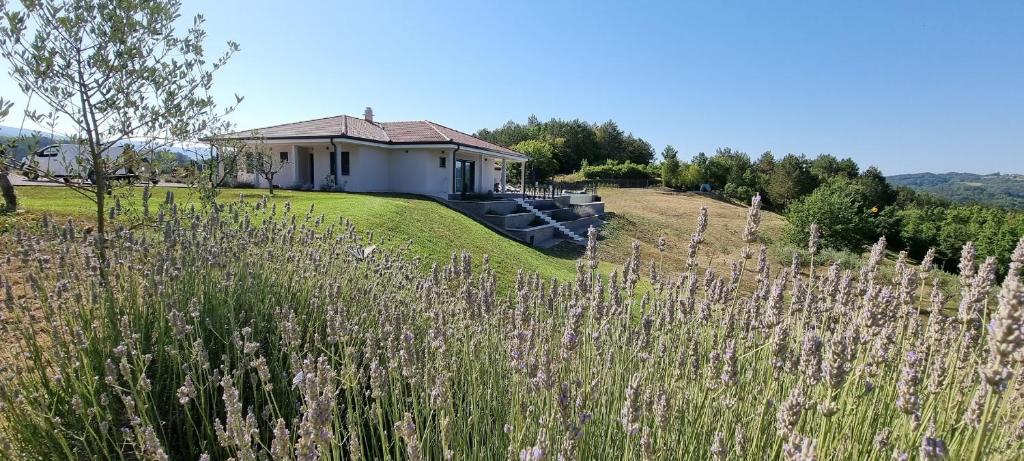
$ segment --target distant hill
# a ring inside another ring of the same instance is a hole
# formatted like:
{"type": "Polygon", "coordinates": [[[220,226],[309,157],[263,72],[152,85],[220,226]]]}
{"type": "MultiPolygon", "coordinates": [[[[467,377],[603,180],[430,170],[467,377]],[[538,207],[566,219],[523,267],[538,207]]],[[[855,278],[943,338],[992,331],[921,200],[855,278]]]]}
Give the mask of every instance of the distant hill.
{"type": "Polygon", "coordinates": [[[948,173],[925,173],[907,174],[888,176],[887,180],[892,184],[898,186],[905,186],[915,190],[930,193],[960,203],[975,203],[1013,208],[1024,208],[1024,174],[980,174],[952,172],[948,173]]]}
{"type": "MultiPolygon", "coordinates": [[[[31,129],[21,130],[15,127],[0,125],[0,144],[12,139],[24,139],[15,144],[15,158],[20,159],[25,157],[30,150],[34,151],[51,144],[65,142],[69,138],[61,134],[55,134],[51,137],[50,133],[46,133],[31,129]]],[[[209,148],[201,145],[188,147],[177,145],[163,147],[158,149],[172,152],[178,156],[180,161],[186,161],[197,156],[204,156],[209,153],[209,148]]]]}
{"type": "Polygon", "coordinates": [[[16,139],[14,150],[16,160],[24,158],[30,150],[34,151],[51,144],[67,139],[66,137],[60,134],[54,134],[46,133],[32,129],[21,129],[14,127],[0,125],[0,143],[6,144],[9,140],[16,139]]]}

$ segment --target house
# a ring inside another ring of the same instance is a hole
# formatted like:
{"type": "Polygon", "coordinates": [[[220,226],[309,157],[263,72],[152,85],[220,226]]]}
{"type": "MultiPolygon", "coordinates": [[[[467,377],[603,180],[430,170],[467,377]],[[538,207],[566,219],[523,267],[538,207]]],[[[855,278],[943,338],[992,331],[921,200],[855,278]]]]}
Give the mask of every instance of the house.
{"type": "MultiPolygon", "coordinates": [[[[525,165],[528,158],[523,154],[430,121],[379,122],[374,120],[372,109],[368,107],[362,118],[342,115],[225,134],[212,139],[213,143],[233,140],[253,144],[262,144],[279,170],[272,180],[275,186],[286,188],[312,188],[331,187],[356,192],[381,192],[421,194],[445,198],[466,193],[503,192],[518,178],[521,187],[524,177],[508,178],[508,166],[514,163],[525,165]]],[[[243,172],[239,178],[266,187],[266,181],[257,175],[243,172]]]]}

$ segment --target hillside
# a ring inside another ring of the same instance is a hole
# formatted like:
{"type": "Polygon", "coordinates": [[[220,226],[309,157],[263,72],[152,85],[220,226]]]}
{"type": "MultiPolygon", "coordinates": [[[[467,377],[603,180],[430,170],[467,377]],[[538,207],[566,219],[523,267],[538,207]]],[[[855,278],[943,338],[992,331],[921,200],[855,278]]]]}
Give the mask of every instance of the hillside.
{"type": "MultiPolygon", "coordinates": [[[[19,160],[25,157],[29,151],[33,151],[54,143],[65,142],[70,138],[62,134],[53,134],[42,132],[32,129],[27,129],[22,130],[16,127],[0,125],[0,144],[15,142],[15,159],[19,160]]],[[[176,155],[179,161],[185,162],[198,156],[204,156],[208,154],[209,148],[203,144],[191,145],[178,144],[176,145],[163,146],[156,150],[171,152],[176,155]]]]}
{"type": "MultiPolygon", "coordinates": [[[[336,223],[342,216],[352,221],[358,232],[372,231],[375,239],[384,239],[386,245],[396,249],[407,244],[410,252],[430,263],[447,264],[452,252],[467,250],[477,258],[488,255],[501,283],[507,286],[514,281],[516,272],[521,267],[533,268],[545,278],[571,279],[575,270],[574,258],[537,250],[499,235],[462,214],[429,199],[404,196],[311,192],[277,191],[271,200],[279,209],[283,209],[285,202],[290,202],[293,211],[301,218],[313,207],[313,215],[323,214],[327,223],[336,223]]],[[[91,219],[92,204],[69,189],[61,187],[26,186],[17,188],[22,208],[34,216],[44,212],[59,216],[67,216],[85,220],[91,219]]],[[[156,188],[153,194],[155,204],[162,203],[167,190],[173,190],[176,203],[186,206],[195,201],[187,189],[156,188]]],[[[249,189],[229,189],[222,193],[221,200],[237,200],[241,194],[248,200],[254,200],[266,191],[249,189]]],[[[142,190],[138,188],[129,201],[140,200],[142,190]]]]}
{"type": "Polygon", "coordinates": [[[975,203],[1012,208],[1024,208],[1024,174],[1004,174],[996,173],[983,175],[979,174],[949,172],[951,173],[925,173],[907,174],[888,176],[887,180],[892,184],[898,186],[906,186],[918,191],[930,193],[958,203],[975,203]]]}
{"type": "Polygon", "coordinates": [[[62,135],[53,135],[31,129],[26,129],[22,130],[16,127],[0,125],[0,145],[6,145],[11,142],[14,143],[15,160],[19,160],[25,157],[29,151],[34,151],[40,148],[65,139],[62,135]]]}
{"type": "MultiPolygon", "coordinates": [[[[696,226],[696,221],[701,205],[708,208],[708,228],[701,252],[701,265],[710,265],[719,271],[728,271],[731,263],[737,259],[743,244],[740,237],[746,221],[747,204],[732,203],[718,198],[694,192],[679,192],[664,188],[599,188],[598,193],[606,203],[606,209],[609,213],[607,226],[603,231],[605,238],[600,249],[602,259],[618,264],[624,263],[631,251],[633,238],[641,242],[642,258],[646,265],[652,258],[661,262],[667,272],[676,273],[683,270],[690,237],[696,226]],[[658,253],[657,242],[662,235],[666,240],[665,253],[658,253]]],[[[775,240],[781,231],[785,221],[781,216],[762,210],[761,236],[770,241],[775,240]]],[[[789,261],[775,261],[785,264],[789,261]]]]}

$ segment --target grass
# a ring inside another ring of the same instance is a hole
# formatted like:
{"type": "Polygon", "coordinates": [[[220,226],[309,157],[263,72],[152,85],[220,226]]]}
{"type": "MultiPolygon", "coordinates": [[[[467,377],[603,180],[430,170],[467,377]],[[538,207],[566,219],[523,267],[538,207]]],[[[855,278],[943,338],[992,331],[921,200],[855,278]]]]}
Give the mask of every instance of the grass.
{"type": "MultiPolygon", "coordinates": [[[[682,267],[686,259],[686,248],[696,225],[696,218],[702,205],[708,208],[709,222],[703,247],[705,260],[701,263],[711,262],[714,268],[724,268],[735,259],[741,248],[740,233],[745,224],[748,204],[733,203],[713,196],[692,192],[679,192],[663,188],[608,188],[599,188],[598,193],[606,204],[606,209],[612,213],[602,246],[602,252],[611,262],[622,263],[630,256],[632,239],[640,240],[642,255],[646,260],[664,258],[663,263],[670,267],[682,267]],[[662,235],[666,239],[667,249],[664,255],[658,255],[657,242],[662,235]]],[[[765,211],[762,215],[761,234],[768,241],[776,240],[785,222],[780,215],[765,211]]]]}

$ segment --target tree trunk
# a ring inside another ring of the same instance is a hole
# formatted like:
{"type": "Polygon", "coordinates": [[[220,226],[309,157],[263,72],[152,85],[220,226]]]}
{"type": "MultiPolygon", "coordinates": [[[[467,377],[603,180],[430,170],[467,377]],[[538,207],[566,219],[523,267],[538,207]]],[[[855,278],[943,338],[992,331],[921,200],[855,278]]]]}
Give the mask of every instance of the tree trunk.
{"type": "Polygon", "coordinates": [[[106,165],[99,153],[92,153],[96,193],[96,213],[97,221],[96,230],[97,234],[95,239],[97,256],[99,267],[99,276],[104,287],[109,287],[108,281],[107,266],[105,222],[105,199],[107,184],[107,180],[105,172],[106,165]]]}
{"type": "Polygon", "coordinates": [[[0,191],[2,193],[5,204],[4,210],[11,212],[15,212],[17,209],[17,198],[12,184],[9,178],[9,168],[5,165],[0,165],[0,191]]]}

